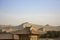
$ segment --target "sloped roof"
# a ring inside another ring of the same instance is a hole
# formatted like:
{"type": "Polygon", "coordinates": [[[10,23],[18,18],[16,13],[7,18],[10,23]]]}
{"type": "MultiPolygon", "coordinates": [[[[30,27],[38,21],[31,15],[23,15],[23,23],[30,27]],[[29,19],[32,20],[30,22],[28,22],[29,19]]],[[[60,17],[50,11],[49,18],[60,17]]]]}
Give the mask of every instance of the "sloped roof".
{"type": "Polygon", "coordinates": [[[40,32],[35,30],[30,30],[29,27],[27,28],[25,28],[21,30],[18,30],[11,33],[15,34],[42,34],[44,32],[40,32]]]}
{"type": "Polygon", "coordinates": [[[29,30],[28,32],[26,28],[25,28],[21,30],[18,30],[11,33],[15,34],[30,34],[29,30]]]}

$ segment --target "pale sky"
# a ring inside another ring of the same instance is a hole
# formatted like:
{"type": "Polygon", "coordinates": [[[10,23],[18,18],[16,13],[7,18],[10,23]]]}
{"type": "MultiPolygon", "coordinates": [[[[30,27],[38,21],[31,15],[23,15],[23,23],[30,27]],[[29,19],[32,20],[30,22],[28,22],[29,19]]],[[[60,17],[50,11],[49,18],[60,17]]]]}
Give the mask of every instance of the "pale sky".
{"type": "Polygon", "coordinates": [[[0,0],[0,24],[1,24],[5,25],[3,24],[10,25],[18,25],[25,22],[29,22],[35,24],[39,24],[46,25],[44,24],[56,25],[60,25],[60,0],[0,0]]]}

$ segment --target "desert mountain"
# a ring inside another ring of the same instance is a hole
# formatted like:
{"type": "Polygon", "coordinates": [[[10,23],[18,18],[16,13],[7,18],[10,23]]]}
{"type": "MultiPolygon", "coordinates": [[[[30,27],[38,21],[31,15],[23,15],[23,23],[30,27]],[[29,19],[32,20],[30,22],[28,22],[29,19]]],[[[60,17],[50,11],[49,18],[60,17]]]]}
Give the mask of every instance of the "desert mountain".
{"type": "MultiPolygon", "coordinates": [[[[18,26],[7,26],[5,25],[5,27],[2,27],[2,25],[0,26],[0,29],[2,29],[4,31],[10,32],[10,31],[16,31],[16,30],[20,30],[26,27],[31,27],[31,31],[33,28],[34,30],[42,30],[42,31],[60,31],[60,26],[51,26],[51,25],[37,25],[37,24],[32,24],[32,23],[26,22],[19,25],[18,26]]],[[[4,25],[3,26],[4,26],[4,25]]]]}

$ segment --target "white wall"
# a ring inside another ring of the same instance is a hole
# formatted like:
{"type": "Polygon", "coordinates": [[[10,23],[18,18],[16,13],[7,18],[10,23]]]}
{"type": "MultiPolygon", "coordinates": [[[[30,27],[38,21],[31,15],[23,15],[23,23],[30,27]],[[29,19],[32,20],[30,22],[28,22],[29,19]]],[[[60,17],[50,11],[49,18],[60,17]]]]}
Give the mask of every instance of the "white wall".
{"type": "Polygon", "coordinates": [[[31,36],[30,40],[37,40],[38,38],[38,36],[36,35],[31,35],[31,36]]]}
{"type": "Polygon", "coordinates": [[[19,39],[19,35],[14,35],[14,39],[19,39]]]}

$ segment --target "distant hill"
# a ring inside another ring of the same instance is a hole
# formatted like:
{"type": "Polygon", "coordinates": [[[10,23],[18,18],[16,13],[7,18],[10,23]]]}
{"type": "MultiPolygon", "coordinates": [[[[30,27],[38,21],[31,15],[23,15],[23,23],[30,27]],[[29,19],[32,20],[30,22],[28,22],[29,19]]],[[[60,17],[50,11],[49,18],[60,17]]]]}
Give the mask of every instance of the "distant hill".
{"type": "Polygon", "coordinates": [[[43,27],[47,30],[45,31],[60,31],[60,27],[58,26],[52,26],[48,25],[50,26],[45,26],[43,27]]]}
{"type": "Polygon", "coordinates": [[[4,25],[0,25],[0,28],[4,31],[10,32],[13,31],[20,30],[24,28],[25,27],[31,27],[31,31],[32,29],[37,30],[40,31],[38,30],[47,31],[60,31],[60,26],[56,26],[46,25],[40,25],[34,24],[27,22],[21,24],[17,26],[4,25]]]}

